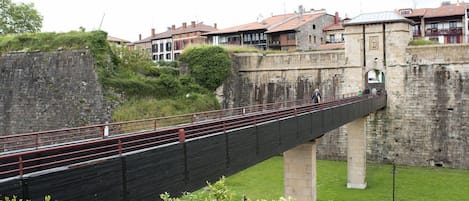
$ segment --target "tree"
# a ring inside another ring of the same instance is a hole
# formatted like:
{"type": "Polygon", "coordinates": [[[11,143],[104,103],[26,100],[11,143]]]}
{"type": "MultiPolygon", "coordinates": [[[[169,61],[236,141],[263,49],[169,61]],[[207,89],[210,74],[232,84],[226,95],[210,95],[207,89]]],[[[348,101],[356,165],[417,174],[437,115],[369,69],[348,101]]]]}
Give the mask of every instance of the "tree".
{"type": "Polygon", "coordinates": [[[4,35],[14,33],[19,33],[36,32],[40,31],[42,26],[42,22],[43,18],[37,10],[35,10],[33,3],[26,4],[24,3],[16,4],[8,0],[0,0],[0,35],[4,35]]]}

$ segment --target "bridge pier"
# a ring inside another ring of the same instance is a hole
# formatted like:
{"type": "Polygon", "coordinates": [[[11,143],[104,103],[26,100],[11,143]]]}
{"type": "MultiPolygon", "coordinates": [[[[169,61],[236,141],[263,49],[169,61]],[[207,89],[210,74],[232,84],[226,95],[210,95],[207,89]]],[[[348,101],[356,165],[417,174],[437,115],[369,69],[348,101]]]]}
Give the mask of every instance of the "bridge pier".
{"type": "Polygon", "coordinates": [[[284,167],[284,198],[291,197],[298,201],[316,201],[316,154],[317,140],[315,140],[310,142],[300,145],[287,151],[283,153],[284,167]]]}
{"type": "Polygon", "coordinates": [[[347,156],[347,188],[360,189],[365,189],[367,185],[366,178],[366,131],[365,129],[366,117],[362,117],[347,124],[348,135],[347,156]]]}

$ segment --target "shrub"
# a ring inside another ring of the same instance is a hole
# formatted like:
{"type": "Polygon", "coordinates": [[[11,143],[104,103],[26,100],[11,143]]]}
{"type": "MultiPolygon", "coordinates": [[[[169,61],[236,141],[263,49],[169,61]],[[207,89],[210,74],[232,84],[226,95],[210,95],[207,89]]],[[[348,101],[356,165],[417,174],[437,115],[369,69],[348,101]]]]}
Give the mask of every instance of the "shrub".
{"type": "Polygon", "coordinates": [[[188,64],[192,75],[197,83],[209,90],[213,91],[219,86],[220,86],[230,73],[231,62],[228,54],[226,50],[221,47],[217,46],[191,46],[193,47],[186,48],[179,58],[181,62],[188,64]]]}
{"type": "MultiPolygon", "coordinates": [[[[160,198],[164,201],[233,201],[233,194],[229,188],[225,184],[225,177],[221,177],[221,179],[213,184],[207,182],[207,187],[195,193],[184,192],[181,198],[171,198],[169,193],[160,194],[160,198]]],[[[280,197],[278,201],[294,201],[292,198],[288,198],[280,197]]],[[[244,196],[244,200],[250,201],[250,199],[244,196]]],[[[255,200],[258,201],[267,201],[265,200],[255,200]]],[[[276,200],[271,200],[274,201],[276,200]]]]}

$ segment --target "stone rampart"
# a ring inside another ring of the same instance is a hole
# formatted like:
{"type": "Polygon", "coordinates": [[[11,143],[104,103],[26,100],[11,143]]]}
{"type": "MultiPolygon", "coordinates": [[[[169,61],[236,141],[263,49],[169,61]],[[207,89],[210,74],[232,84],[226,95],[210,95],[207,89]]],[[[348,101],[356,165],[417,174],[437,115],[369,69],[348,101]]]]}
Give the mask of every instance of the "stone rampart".
{"type": "MultiPolygon", "coordinates": [[[[438,165],[457,168],[469,168],[469,153],[469,91],[469,45],[437,45],[435,46],[407,47],[403,58],[395,58],[402,61],[385,67],[385,86],[388,93],[388,102],[386,110],[371,114],[367,119],[367,150],[368,160],[374,161],[393,160],[400,164],[423,166],[430,165],[438,165]]],[[[337,50],[273,55],[249,54],[239,54],[234,59],[235,72],[232,79],[225,86],[225,107],[235,107],[248,105],[309,98],[314,88],[319,88],[325,97],[356,92],[364,86],[365,80],[362,67],[346,66],[344,51],[337,50]]],[[[318,159],[346,160],[347,132],[345,128],[340,128],[323,135],[318,146],[318,159]]]]}
{"type": "Polygon", "coordinates": [[[102,122],[104,118],[110,116],[104,114],[103,92],[94,68],[94,60],[88,51],[60,51],[58,52],[46,52],[26,53],[22,52],[2,54],[0,58],[0,135],[29,132],[79,126],[102,122]]]}

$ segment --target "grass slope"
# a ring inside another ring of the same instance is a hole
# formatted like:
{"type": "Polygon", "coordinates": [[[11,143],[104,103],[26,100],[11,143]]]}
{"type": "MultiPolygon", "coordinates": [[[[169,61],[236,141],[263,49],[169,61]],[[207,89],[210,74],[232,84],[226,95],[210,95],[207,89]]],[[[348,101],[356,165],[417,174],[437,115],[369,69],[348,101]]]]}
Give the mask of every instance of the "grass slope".
{"type": "MultiPolygon", "coordinates": [[[[469,170],[464,170],[430,167],[421,167],[397,166],[396,183],[395,200],[426,201],[458,201],[469,200],[469,170]]],[[[347,163],[340,161],[331,161],[317,160],[317,185],[318,201],[364,201],[373,201],[392,200],[392,165],[368,164],[367,169],[367,188],[364,190],[346,189],[347,177],[347,163]]],[[[242,195],[245,195],[252,200],[261,199],[270,200],[277,199],[283,195],[283,157],[274,157],[244,171],[227,178],[226,184],[236,195],[235,200],[241,200],[242,195]]]]}

